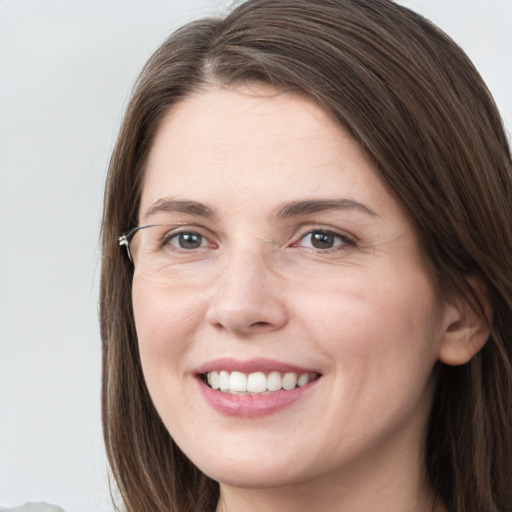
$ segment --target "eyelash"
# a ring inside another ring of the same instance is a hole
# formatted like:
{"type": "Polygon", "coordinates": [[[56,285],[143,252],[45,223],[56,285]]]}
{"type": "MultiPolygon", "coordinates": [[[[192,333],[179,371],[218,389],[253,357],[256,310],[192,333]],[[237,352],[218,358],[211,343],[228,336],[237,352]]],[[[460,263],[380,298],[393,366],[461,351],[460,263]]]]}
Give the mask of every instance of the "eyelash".
{"type": "Polygon", "coordinates": [[[332,230],[320,228],[310,228],[299,237],[298,241],[291,244],[291,247],[303,247],[314,251],[325,252],[337,251],[342,250],[346,250],[350,247],[355,247],[357,244],[355,239],[350,237],[347,235],[332,230]],[[319,235],[323,237],[328,237],[334,240],[338,239],[341,243],[332,247],[323,248],[302,246],[301,243],[308,237],[310,237],[314,235],[319,235]]]}
{"type": "MultiPolygon", "coordinates": [[[[310,229],[301,234],[297,241],[288,246],[294,248],[302,247],[317,252],[329,252],[342,250],[346,250],[357,245],[356,240],[347,235],[332,230],[319,228],[315,229],[310,229]],[[332,247],[325,247],[323,248],[311,246],[304,246],[301,244],[306,238],[317,235],[317,242],[322,243],[319,237],[327,237],[332,239],[334,245],[337,238],[340,243],[332,247]]],[[[169,244],[177,251],[192,252],[199,249],[208,248],[216,249],[218,246],[215,242],[209,239],[198,231],[192,231],[181,230],[183,231],[168,233],[163,239],[162,246],[169,244]],[[180,236],[201,237],[201,244],[199,247],[189,248],[177,246],[172,243],[175,240],[179,240],[180,236]]]]}
{"type": "Polygon", "coordinates": [[[174,250],[179,251],[190,252],[194,251],[198,249],[209,248],[218,248],[217,244],[199,232],[190,230],[181,230],[183,231],[173,232],[169,233],[164,236],[162,242],[162,246],[168,245],[172,246],[174,250]],[[201,245],[196,248],[190,248],[180,247],[173,244],[173,240],[179,240],[179,236],[193,236],[202,238],[201,245]]]}

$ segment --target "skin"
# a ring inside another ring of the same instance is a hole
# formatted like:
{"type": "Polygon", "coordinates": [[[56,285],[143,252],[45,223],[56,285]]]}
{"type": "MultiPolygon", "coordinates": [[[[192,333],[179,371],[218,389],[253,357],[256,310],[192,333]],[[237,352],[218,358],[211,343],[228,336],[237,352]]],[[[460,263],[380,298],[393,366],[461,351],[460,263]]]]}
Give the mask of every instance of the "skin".
{"type": "Polygon", "coordinates": [[[321,510],[355,512],[444,510],[425,481],[423,444],[432,397],[434,365],[451,346],[462,322],[458,310],[440,299],[425,268],[414,227],[403,206],[384,183],[360,147],[318,107],[302,97],[256,85],[232,90],[210,88],[185,99],[168,113],[158,130],[147,165],[140,210],[140,224],[169,224],[204,235],[203,246],[193,251],[170,247],[168,281],[136,271],[133,283],[133,304],[144,375],[154,403],[169,432],[186,455],[206,474],[220,482],[221,494],[218,511],[302,511],[321,510]],[[256,418],[231,417],[216,411],[204,400],[196,373],[199,366],[222,356],[242,361],[263,357],[312,369],[322,376],[302,399],[276,412],[256,418]],[[346,199],[365,205],[373,214],[358,208],[330,209],[279,218],[275,213],[284,203],[307,200],[346,199]],[[203,203],[213,210],[215,217],[157,209],[164,199],[203,203]],[[337,232],[331,249],[313,247],[310,232],[321,229],[337,232]]]}

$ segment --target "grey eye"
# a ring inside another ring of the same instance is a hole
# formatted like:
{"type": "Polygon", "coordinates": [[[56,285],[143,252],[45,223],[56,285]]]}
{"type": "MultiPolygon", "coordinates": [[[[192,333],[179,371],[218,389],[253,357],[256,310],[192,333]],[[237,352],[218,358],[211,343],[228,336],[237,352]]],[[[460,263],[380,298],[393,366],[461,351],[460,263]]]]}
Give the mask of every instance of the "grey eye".
{"type": "Polygon", "coordinates": [[[310,236],[311,245],[318,249],[328,249],[333,247],[335,243],[336,235],[331,233],[319,232],[313,232],[310,236]]]}
{"type": "Polygon", "coordinates": [[[347,236],[328,230],[313,230],[303,236],[297,245],[304,247],[322,250],[336,249],[338,248],[342,249],[350,246],[354,246],[355,242],[347,236]]]}
{"type": "Polygon", "coordinates": [[[174,235],[170,240],[170,244],[175,247],[182,249],[189,250],[197,249],[203,247],[207,245],[207,240],[201,234],[193,232],[182,232],[174,235]]]}

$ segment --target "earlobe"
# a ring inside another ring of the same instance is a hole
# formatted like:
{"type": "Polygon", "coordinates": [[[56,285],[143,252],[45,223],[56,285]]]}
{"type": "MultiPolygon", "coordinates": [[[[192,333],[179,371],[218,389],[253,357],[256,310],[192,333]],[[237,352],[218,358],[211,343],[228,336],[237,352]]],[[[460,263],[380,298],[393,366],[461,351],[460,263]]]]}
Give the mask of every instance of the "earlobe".
{"type": "Polygon", "coordinates": [[[488,297],[480,283],[471,282],[474,289],[484,312],[481,312],[466,301],[456,304],[446,305],[443,339],[442,337],[439,353],[439,360],[446,364],[454,366],[467,363],[481,350],[489,338],[492,319],[492,309],[488,297]]]}

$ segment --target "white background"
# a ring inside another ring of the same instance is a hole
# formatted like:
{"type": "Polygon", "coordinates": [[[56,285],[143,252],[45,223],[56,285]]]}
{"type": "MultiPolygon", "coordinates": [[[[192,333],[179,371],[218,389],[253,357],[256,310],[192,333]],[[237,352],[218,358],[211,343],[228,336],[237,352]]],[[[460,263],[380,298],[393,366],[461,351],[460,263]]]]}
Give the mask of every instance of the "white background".
{"type": "MultiPolygon", "coordinates": [[[[132,84],[145,60],[172,29],[193,18],[221,10],[232,2],[208,0],[0,0],[0,505],[9,506],[40,500],[59,504],[69,512],[110,512],[108,481],[100,427],[100,346],[97,317],[97,298],[99,270],[99,234],[103,185],[109,156],[132,84]]],[[[442,27],[468,52],[487,82],[506,121],[509,134],[512,128],[512,0],[403,0],[442,27]]]]}

